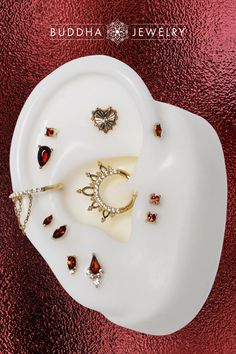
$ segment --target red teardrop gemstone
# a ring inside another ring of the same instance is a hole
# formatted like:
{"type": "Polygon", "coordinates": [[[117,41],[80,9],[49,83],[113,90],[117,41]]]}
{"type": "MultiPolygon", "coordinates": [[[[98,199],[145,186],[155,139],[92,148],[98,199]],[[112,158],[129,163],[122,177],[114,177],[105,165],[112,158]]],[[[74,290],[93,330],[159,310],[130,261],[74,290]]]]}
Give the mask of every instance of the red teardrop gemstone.
{"type": "Polygon", "coordinates": [[[148,212],[147,216],[147,220],[146,218],[147,222],[153,223],[156,223],[157,218],[157,214],[156,213],[148,212]]]}
{"type": "Polygon", "coordinates": [[[42,167],[43,167],[48,161],[51,155],[51,151],[52,151],[50,147],[46,146],[39,146],[38,155],[38,162],[41,168],[42,167]]]}
{"type": "Polygon", "coordinates": [[[162,131],[161,125],[160,124],[156,124],[154,128],[155,135],[158,137],[161,137],[162,131]]]}
{"type": "Polygon", "coordinates": [[[43,224],[45,226],[49,225],[52,221],[53,219],[53,217],[54,216],[50,215],[44,219],[43,224]]]}
{"type": "Polygon", "coordinates": [[[53,137],[57,135],[57,130],[54,128],[47,128],[46,126],[46,130],[45,135],[49,137],[53,137]]]}
{"type": "Polygon", "coordinates": [[[76,268],[76,257],[72,256],[68,256],[67,259],[67,265],[69,270],[73,272],[75,272],[76,268]]]}
{"type": "Polygon", "coordinates": [[[66,225],[62,225],[64,226],[61,226],[57,229],[55,230],[52,237],[56,239],[61,237],[65,234],[66,230],[66,225]]]}
{"type": "Polygon", "coordinates": [[[150,196],[150,203],[155,205],[159,205],[161,196],[154,193],[153,192],[150,196]]]}
{"type": "Polygon", "coordinates": [[[98,271],[102,268],[101,267],[97,259],[95,254],[94,253],[90,264],[89,270],[94,274],[96,274],[100,272],[98,271]]]}

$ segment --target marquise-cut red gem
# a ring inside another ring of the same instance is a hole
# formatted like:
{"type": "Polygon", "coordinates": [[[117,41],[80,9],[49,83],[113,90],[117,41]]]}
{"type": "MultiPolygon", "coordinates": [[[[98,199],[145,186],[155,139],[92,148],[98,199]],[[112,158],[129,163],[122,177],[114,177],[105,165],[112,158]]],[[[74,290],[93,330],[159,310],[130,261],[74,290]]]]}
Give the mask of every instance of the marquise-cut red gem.
{"type": "Polygon", "coordinates": [[[98,271],[102,268],[101,267],[97,259],[95,254],[94,253],[91,261],[90,266],[89,268],[91,272],[95,275],[96,274],[100,272],[98,271]]]}
{"type": "Polygon", "coordinates": [[[148,212],[147,217],[147,221],[151,223],[155,223],[157,219],[157,214],[156,213],[148,212]]]}
{"type": "Polygon", "coordinates": [[[64,226],[61,226],[57,229],[55,230],[53,234],[53,238],[54,238],[56,239],[61,237],[65,234],[66,230],[66,225],[62,225],[64,226]]]}
{"type": "Polygon", "coordinates": [[[155,205],[159,205],[161,196],[154,193],[153,192],[150,196],[150,203],[155,205]]]}
{"type": "Polygon", "coordinates": [[[162,131],[161,125],[160,124],[156,124],[154,128],[155,135],[158,137],[161,137],[162,131]]]}
{"type": "Polygon", "coordinates": [[[38,155],[38,162],[41,168],[42,167],[43,167],[48,161],[51,155],[51,151],[52,151],[50,147],[46,146],[39,146],[38,155]]]}
{"type": "Polygon", "coordinates": [[[44,219],[43,224],[45,226],[49,225],[52,221],[53,219],[53,217],[54,216],[50,215],[44,219]]]}
{"type": "Polygon", "coordinates": [[[57,135],[57,132],[55,128],[46,128],[46,130],[45,135],[49,137],[53,137],[57,135]]]}
{"type": "Polygon", "coordinates": [[[74,256],[68,256],[67,259],[67,265],[69,270],[74,271],[75,271],[76,267],[76,257],[74,256]]]}

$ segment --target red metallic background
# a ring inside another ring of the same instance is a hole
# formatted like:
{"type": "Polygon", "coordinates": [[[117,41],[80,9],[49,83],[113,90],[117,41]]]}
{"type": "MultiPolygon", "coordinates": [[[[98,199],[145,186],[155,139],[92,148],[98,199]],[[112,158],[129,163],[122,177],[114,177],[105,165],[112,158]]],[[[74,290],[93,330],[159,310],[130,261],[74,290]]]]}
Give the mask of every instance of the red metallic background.
{"type": "Polygon", "coordinates": [[[1,293],[0,324],[1,336],[0,353],[42,353],[137,354],[141,353],[176,354],[227,354],[236,353],[236,308],[235,304],[236,296],[235,257],[236,252],[235,229],[235,177],[236,171],[235,116],[235,57],[233,37],[235,33],[233,0],[211,0],[121,1],[23,0],[2,0],[0,6],[1,45],[0,50],[1,91],[0,95],[1,163],[1,293]],[[8,199],[11,188],[9,173],[9,149],[16,120],[27,97],[38,82],[60,65],[72,59],[90,54],[104,54],[113,56],[130,65],[144,80],[155,99],[179,106],[206,118],[216,130],[222,142],[227,165],[229,197],[226,233],[220,266],[213,289],[205,305],[197,317],[187,327],[172,335],[160,337],[146,335],[127,330],[111,323],[100,314],[80,306],[62,289],[45,262],[27,239],[19,231],[11,203],[8,199]],[[118,45],[108,40],[92,41],[50,41],[48,29],[54,23],[97,23],[108,24],[117,18],[128,25],[134,23],[181,23],[187,26],[188,36],[183,42],[165,41],[133,41],[129,39],[118,45]]]}

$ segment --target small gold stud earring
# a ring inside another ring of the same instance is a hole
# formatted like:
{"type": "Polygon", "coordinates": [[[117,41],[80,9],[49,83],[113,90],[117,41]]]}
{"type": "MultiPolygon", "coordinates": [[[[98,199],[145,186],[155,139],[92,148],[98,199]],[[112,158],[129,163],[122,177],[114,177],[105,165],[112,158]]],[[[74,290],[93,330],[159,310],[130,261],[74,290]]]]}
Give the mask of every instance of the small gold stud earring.
{"type": "Polygon", "coordinates": [[[112,130],[115,125],[118,118],[117,111],[115,110],[111,107],[108,108],[103,110],[102,108],[97,107],[95,111],[92,111],[92,116],[91,118],[97,128],[105,133],[108,133],[108,131],[112,130]]]}

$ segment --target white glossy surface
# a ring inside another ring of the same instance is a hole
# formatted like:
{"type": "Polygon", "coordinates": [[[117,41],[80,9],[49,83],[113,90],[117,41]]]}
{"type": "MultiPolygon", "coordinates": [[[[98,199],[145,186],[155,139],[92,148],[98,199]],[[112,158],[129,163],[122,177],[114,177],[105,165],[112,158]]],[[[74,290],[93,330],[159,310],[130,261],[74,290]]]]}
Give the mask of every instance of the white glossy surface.
{"type": "Polygon", "coordinates": [[[168,104],[154,102],[142,80],[131,68],[112,58],[101,56],[92,56],[75,60],[64,65],[51,74],[35,88],[23,108],[17,123],[12,142],[10,160],[12,186],[15,191],[62,181],[66,185],[63,191],[42,194],[34,198],[32,214],[26,231],[30,240],[45,259],[64,288],[74,299],[83,305],[101,312],[112,321],[122,326],[146,333],[161,335],[173,332],[181,328],[194,318],[203,305],[213,284],[219,261],[224,234],[226,210],[226,175],[222,149],[218,138],[212,127],[200,117],[168,104]],[[111,189],[106,197],[125,199],[130,192],[137,189],[138,197],[131,215],[117,216],[114,224],[99,225],[100,216],[94,212],[85,213],[89,200],[74,191],[87,184],[88,179],[82,176],[85,170],[90,172],[97,170],[96,160],[105,161],[110,160],[114,167],[123,168],[133,173],[130,182],[121,183],[117,188],[111,189]],[[97,131],[90,119],[91,111],[97,107],[111,106],[117,110],[119,117],[117,126],[106,135],[97,131]],[[105,272],[100,288],[96,289],[84,273],[90,262],[93,251],[97,256],[105,272]],[[37,148],[38,144],[51,146],[54,150],[48,163],[40,171],[37,161],[37,148]],[[79,262],[79,269],[73,276],[67,271],[66,260],[68,255],[77,255],[79,262]],[[51,238],[54,229],[63,224],[67,224],[67,232],[62,238],[56,240],[51,238]],[[162,196],[161,205],[153,207],[147,202],[151,192],[156,192],[162,196]],[[145,217],[148,210],[156,211],[160,217],[155,225],[146,223],[145,217]],[[45,126],[58,128],[58,137],[50,138],[43,136],[45,126]],[[161,139],[154,136],[152,130],[155,122],[161,122],[163,132],[161,139]],[[46,228],[41,227],[43,219],[52,212],[55,221],[46,228]]]}

